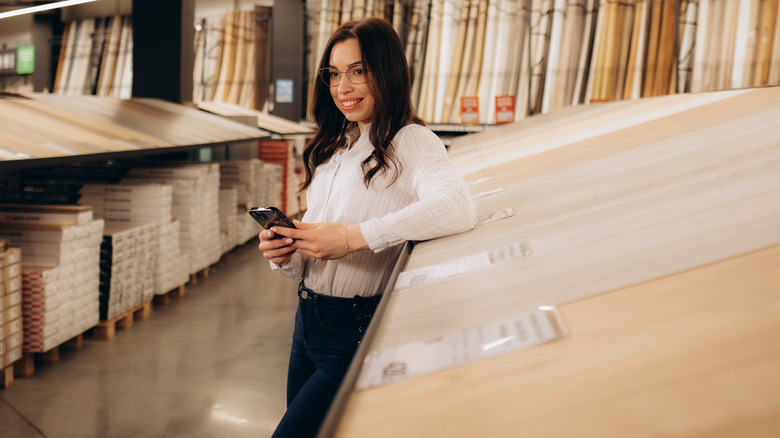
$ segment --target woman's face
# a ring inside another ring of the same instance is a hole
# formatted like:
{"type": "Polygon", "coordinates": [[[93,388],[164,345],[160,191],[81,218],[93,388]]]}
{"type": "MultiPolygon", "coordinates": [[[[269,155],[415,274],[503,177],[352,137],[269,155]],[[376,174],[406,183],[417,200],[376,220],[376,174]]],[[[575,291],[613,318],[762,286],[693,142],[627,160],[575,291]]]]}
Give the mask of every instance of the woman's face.
{"type": "Polygon", "coordinates": [[[329,63],[329,67],[335,71],[344,72],[352,68],[357,67],[365,82],[361,83],[353,83],[347,74],[341,73],[339,85],[329,87],[335,104],[344,115],[347,120],[357,123],[361,132],[372,119],[375,112],[374,106],[375,102],[370,90],[371,73],[362,70],[362,56],[357,39],[352,38],[335,44],[331,51],[329,63]]]}

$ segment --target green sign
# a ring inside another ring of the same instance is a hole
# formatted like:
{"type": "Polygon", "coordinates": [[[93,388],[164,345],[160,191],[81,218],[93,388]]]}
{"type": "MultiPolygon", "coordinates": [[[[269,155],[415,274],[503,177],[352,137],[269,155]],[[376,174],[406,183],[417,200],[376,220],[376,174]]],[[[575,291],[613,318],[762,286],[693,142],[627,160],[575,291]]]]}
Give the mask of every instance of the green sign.
{"type": "Polygon", "coordinates": [[[25,45],[17,48],[17,74],[21,75],[26,74],[31,74],[34,72],[35,56],[35,49],[33,45],[25,45]]]}

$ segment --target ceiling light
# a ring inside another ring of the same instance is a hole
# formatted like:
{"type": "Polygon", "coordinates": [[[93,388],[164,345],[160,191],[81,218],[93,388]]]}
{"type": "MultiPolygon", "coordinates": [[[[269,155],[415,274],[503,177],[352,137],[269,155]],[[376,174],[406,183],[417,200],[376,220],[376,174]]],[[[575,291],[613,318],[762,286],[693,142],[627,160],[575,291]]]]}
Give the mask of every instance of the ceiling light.
{"type": "Polygon", "coordinates": [[[59,1],[46,4],[13,10],[5,12],[0,12],[0,19],[26,14],[35,13],[47,10],[55,9],[79,4],[91,2],[96,0],[67,0],[63,1],[59,1]]]}

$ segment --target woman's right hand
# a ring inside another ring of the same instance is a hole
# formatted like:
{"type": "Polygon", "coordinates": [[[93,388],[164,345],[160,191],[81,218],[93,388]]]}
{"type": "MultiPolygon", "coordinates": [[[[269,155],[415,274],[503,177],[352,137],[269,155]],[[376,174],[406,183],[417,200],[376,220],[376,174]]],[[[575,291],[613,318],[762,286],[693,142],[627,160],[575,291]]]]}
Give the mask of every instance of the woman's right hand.
{"type": "Polygon", "coordinates": [[[259,235],[260,242],[258,246],[264,257],[279,266],[283,266],[290,262],[292,256],[295,252],[295,249],[290,246],[294,241],[294,239],[286,237],[282,237],[277,239],[272,239],[275,235],[273,231],[267,230],[263,230],[259,235]]]}

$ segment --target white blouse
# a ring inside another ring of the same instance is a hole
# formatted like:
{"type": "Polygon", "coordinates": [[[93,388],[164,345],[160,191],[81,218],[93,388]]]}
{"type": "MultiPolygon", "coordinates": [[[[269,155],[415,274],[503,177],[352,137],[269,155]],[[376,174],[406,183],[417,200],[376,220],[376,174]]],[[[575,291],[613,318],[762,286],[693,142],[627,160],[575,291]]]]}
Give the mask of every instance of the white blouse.
{"type": "Polygon", "coordinates": [[[395,170],[391,163],[389,171],[377,173],[367,188],[361,164],[373,151],[367,127],[351,147],[339,150],[329,160],[318,167],[307,191],[308,208],[301,221],[308,223],[336,223],[348,225],[359,223],[364,238],[372,251],[355,251],[350,256],[335,260],[321,261],[295,253],[289,263],[282,267],[271,263],[272,268],[295,280],[304,279],[305,286],[320,294],[343,297],[370,296],[382,293],[405,242],[431,239],[472,229],[476,220],[475,207],[466,183],[450,162],[445,147],[439,138],[426,127],[410,124],[401,129],[394,138],[392,146],[401,169],[400,175],[394,183],[388,187],[395,170]]]}

